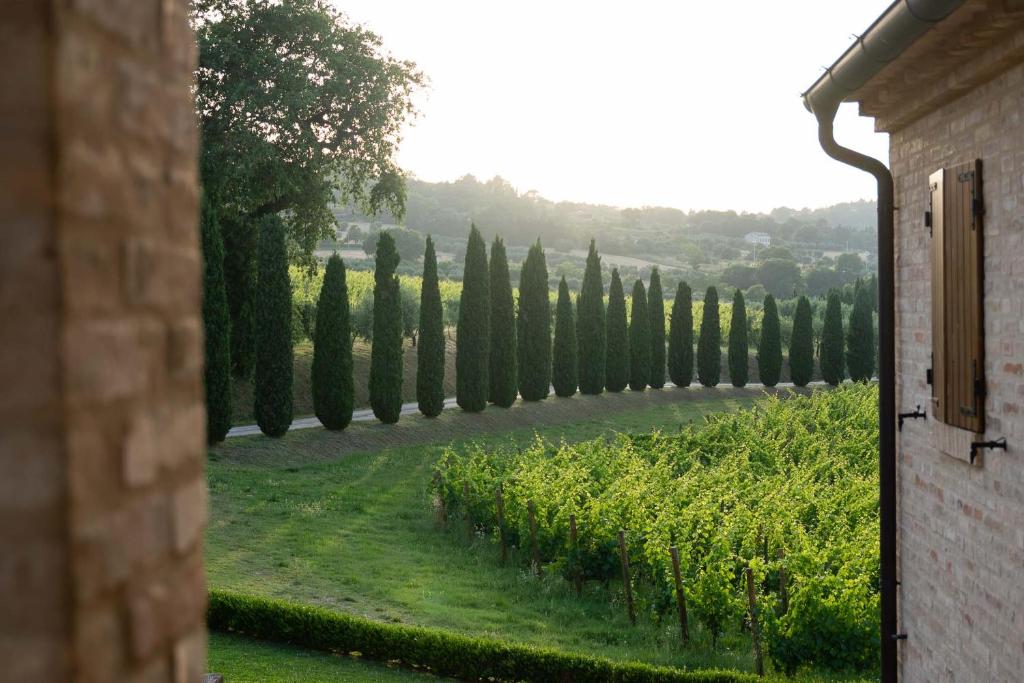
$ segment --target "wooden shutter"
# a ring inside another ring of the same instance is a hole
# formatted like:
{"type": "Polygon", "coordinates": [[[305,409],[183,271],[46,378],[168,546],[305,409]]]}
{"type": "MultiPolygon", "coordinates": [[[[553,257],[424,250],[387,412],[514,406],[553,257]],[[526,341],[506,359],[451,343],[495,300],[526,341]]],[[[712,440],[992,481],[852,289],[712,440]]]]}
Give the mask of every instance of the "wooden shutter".
{"type": "Polygon", "coordinates": [[[934,415],[942,422],[979,433],[984,431],[985,382],[984,378],[983,263],[983,237],[982,166],[980,160],[934,172],[929,179],[931,206],[932,250],[932,335],[933,341],[932,376],[934,415]]]}

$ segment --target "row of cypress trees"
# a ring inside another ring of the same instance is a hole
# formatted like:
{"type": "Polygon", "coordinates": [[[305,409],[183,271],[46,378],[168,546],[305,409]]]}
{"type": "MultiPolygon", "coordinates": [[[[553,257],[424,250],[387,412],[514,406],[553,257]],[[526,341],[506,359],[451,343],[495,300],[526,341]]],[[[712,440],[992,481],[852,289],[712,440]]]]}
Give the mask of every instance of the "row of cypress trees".
{"type": "MultiPolygon", "coordinates": [[[[472,225],[468,241],[456,342],[456,401],[464,411],[479,412],[489,403],[509,407],[518,395],[529,402],[546,398],[552,385],[557,396],[622,391],[664,387],[666,366],[672,383],[688,387],[695,372],[701,385],[716,386],[721,380],[721,338],[717,289],[710,287],[705,296],[701,329],[694,355],[692,293],[685,281],[678,284],[672,308],[666,351],[663,293],[658,269],[652,270],[649,291],[639,279],[632,287],[629,318],[619,270],[613,268],[606,307],[596,242],[591,241],[582,286],[574,307],[564,276],[559,283],[553,341],[546,258],[539,240],[531,247],[520,271],[518,311],[514,303],[505,244],[496,236],[489,257],[481,233],[472,225]]],[[[268,216],[259,224],[257,250],[259,306],[254,308],[254,415],[262,431],[271,436],[284,435],[292,420],[291,300],[284,224],[278,216],[268,216]]],[[[327,429],[344,429],[352,419],[354,400],[351,324],[344,263],[336,254],[328,260],[317,308],[311,383],[315,413],[327,429]]],[[[229,310],[224,284],[224,248],[215,209],[203,198],[202,235],[205,260],[203,313],[206,332],[206,381],[209,443],[223,440],[231,423],[230,374],[233,366],[229,310]]],[[[397,268],[400,259],[392,235],[381,231],[375,257],[373,337],[369,385],[370,403],[376,417],[386,424],[398,421],[402,404],[402,313],[397,268]]],[[[858,286],[845,349],[839,292],[829,293],[819,357],[823,378],[832,385],[843,381],[847,368],[855,381],[872,377],[875,359],[870,292],[858,286]]],[[[416,396],[420,412],[429,417],[439,415],[444,405],[445,342],[435,247],[430,236],[426,241],[420,309],[416,396]]],[[[790,377],[799,387],[811,381],[814,364],[811,302],[801,296],[795,312],[790,353],[790,377]]],[[[778,383],[782,365],[780,326],[775,299],[767,295],[757,354],[759,380],[770,387],[778,383]]],[[[734,296],[728,350],[729,380],[737,387],[748,382],[748,348],[745,300],[738,289],[734,296]]]]}

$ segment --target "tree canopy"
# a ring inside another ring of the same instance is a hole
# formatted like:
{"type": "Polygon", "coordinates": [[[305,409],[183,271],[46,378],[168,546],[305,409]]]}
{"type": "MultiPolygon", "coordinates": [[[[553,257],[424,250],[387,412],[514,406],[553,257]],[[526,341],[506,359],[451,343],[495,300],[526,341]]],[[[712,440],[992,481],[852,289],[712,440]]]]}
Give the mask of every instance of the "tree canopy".
{"type": "Polygon", "coordinates": [[[402,126],[416,114],[411,96],[426,81],[413,62],[398,60],[385,52],[378,36],[348,19],[325,0],[194,0],[191,17],[199,49],[195,94],[202,138],[201,169],[204,187],[228,218],[246,221],[286,211],[290,237],[307,253],[335,227],[327,204],[336,197],[374,212],[385,209],[401,216],[405,200],[404,178],[394,159],[402,126]]]}

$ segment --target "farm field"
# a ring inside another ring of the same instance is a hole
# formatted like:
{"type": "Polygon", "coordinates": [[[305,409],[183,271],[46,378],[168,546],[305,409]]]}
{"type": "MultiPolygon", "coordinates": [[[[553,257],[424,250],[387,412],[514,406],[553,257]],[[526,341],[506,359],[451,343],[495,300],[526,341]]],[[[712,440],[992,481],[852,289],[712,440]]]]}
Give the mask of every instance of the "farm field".
{"type": "MultiPolygon", "coordinates": [[[[206,553],[210,586],[311,604],[386,622],[411,624],[618,659],[692,668],[722,668],[751,671],[753,667],[749,635],[728,627],[713,649],[708,635],[698,624],[693,627],[694,642],[685,650],[678,645],[678,625],[670,619],[659,623],[645,617],[631,627],[622,602],[621,583],[586,585],[582,598],[577,598],[571,584],[552,572],[538,580],[529,573],[524,557],[513,552],[512,567],[501,566],[492,539],[479,533],[468,539],[464,526],[456,521],[445,532],[435,529],[430,485],[433,468],[453,440],[456,451],[468,451],[471,442],[489,448],[528,446],[536,437],[533,427],[491,429],[459,424],[459,417],[483,418],[513,413],[493,408],[478,416],[465,416],[456,410],[426,424],[437,431],[427,445],[395,445],[353,452],[340,445],[347,435],[309,429],[276,441],[255,436],[231,440],[213,450],[209,467],[212,507],[206,553]]],[[[657,428],[670,432],[705,415],[747,407],[757,402],[756,392],[691,390],[697,400],[646,404],[641,409],[593,412],[564,426],[545,426],[535,430],[548,440],[572,443],[617,432],[639,432],[657,428]]],[[[644,400],[681,390],[666,390],[639,396],[624,395],[600,398],[644,400]]],[[[554,412],[560,401],[524,406],[554,412]]],[[[859,680],[824,678],[812,673],[807,680],[859,680]]],[[[403,431],[399,429],[375,426],[393,433],[403,431]]]]}

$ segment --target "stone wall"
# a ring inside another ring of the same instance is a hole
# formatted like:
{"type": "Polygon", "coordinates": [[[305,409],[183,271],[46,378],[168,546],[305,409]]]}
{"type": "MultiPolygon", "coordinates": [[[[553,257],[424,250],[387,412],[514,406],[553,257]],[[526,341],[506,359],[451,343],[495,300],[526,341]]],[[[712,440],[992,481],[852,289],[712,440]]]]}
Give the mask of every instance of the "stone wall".
{"type": "Polygon", "coordinates": [[[195,53],[187,22],[188,0],[7,0],[0,11],[0,52],[6,65],[0,99],[0,133],[6,153],[0,162],[0,214],[4,220],[0,258],[0,472],[0,652],[7,681],[200,681],[205,657],[205,591],[201,541],[206,512],[199,255],[197,233],[197,134],[189,88],[195,53]]]}
{"type": "Polygon", "coordinates": [[[1024,66],[1018,65],[964,96],[891,135],[891,165],[896,183],[897,407],[903,413],[918,404],[929,408],[929,421],[909,420],[899,438],[900,629],[909,636],[900,646],[901,681],[961,682],[1020,681],[1024,671],[1024,415],[1024,198],[1024,66]],[[925,383],[931,350],[931,240],[922,220],[928,204],[928,177],[933,171],[977,158],[984,162],[985,373],[988,383],[986,437],[1007,437],[1009,451],[988,451],[975,467],[967,461],[972,434],[937,423],[930,415],[931,387],[925,383]]]}

